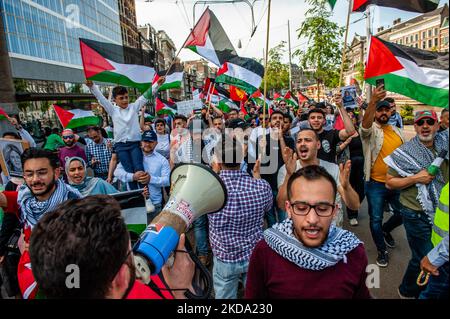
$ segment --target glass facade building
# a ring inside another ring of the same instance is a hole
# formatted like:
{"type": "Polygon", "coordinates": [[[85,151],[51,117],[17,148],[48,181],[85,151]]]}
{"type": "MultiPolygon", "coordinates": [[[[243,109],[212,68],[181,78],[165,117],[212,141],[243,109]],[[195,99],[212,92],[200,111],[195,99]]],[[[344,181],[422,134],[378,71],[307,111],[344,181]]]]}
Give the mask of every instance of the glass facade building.
{"type": "Polygon", "coordinates": [[[122,44],[121,30],[117,0],[0,0],[0,7],[3,20],[7,46],[10,57],[69,67],[80,69],[82,63],[79,46],[79,38],[86,38],[99,41],[122,44]]]}

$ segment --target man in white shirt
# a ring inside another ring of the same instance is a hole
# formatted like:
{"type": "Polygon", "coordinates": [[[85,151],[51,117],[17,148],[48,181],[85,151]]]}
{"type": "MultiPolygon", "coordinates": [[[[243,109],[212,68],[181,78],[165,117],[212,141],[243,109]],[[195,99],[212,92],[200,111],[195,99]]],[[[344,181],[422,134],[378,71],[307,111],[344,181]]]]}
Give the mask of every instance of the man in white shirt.
{"type": "Polygon", "coordinates": [[[154,151],[157,144],[157,136],[155,132],[151,130],[143,132],[140,143],[143,156],[143,161],[144,171],[142,172],[129,173],[124,170],[123,165],[119,164],[113,174],[121,181],[126,183],[135,182],[148,186],[149,195],[152,202],[155,207],[155,211],[147,217],[149,222],[162,210],[162,188],[170,185],[170,168],[168,160],[163,156],[157,152],[154,151]]]}
{"type": "MultiPolygon", "coordinates": [[[[161,77],[156,85],[150,88],[133,103],[129,103],[129,98],[127,89],[122,86],[115,87],[112,92],[114,104],[109,101],[101,92],[97,86],[91,81],[87,79],[86,84],[89,88],[91,92],[97,99],[100,104],[111,117],[114,125],[114,137],[115,149],[119,159],[126,172],[131,173],[142,172],[144,169],[142,161],[142,153],[140,149],[140,127],[138,114],[141,109],[152,97],[157,91],[160,85],[165,81],[165,77],[161,77]]],[[[131,189],[137,189],[138,185],[134,182],[130,184],[131,189]]]]}

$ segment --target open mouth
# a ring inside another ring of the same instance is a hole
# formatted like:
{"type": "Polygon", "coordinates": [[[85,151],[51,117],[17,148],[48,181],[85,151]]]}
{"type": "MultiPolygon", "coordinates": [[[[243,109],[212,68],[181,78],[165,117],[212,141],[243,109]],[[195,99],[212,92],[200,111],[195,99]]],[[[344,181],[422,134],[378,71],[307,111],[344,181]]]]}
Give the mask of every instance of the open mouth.
{"type": "Polygon", "coordinates": [[[309,239],[314,239],[318,238],[318,237],[320,233],[320,229],[316,228],[310,228],[312,229],[307,228],[309,229],[304,229],[304,232],[309,239]]]}
{"type": "Polygon", "coordinates": [[[299,153],[300,157],[304,158],[305,157],[308,155],[309,150],[307,149],[300,149],[299,153]]]}

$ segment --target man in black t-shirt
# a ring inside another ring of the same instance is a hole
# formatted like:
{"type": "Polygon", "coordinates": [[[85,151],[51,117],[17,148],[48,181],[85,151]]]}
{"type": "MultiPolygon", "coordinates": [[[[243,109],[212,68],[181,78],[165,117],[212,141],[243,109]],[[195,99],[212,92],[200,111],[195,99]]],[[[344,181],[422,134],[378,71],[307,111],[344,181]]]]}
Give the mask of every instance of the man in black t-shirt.
{"type": "Polygon", "coordinates": [[[355,129],[353,124],[346,111],[342,106],[342,99],[340,94],[336,94],[334,99],[336,106],[339,108],[344,124],[345,129],[339,130],[334,129],[326,131],[323,129],[326,124],[326,116],[325,111],[321,108],[315,108],[310,110],[308,114],[308,121],[310,126],[319,136],[321,144],[318,154],[318,158],[333,163],[337,163],[336,154],[337,145],[341,141],[345,141],[347,138],[355,133],[355,129]]]}

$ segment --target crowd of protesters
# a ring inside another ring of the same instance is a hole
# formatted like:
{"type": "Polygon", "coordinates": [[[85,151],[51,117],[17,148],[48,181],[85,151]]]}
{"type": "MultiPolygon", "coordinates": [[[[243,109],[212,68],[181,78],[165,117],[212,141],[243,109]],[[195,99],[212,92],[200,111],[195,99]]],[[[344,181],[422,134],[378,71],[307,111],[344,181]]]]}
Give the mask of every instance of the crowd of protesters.
{"type": "MultiPolygon", "coordinates": [[[[443,297],[430,289],[441,289],[445,282],[448,288],[448,227],[439,233],[443,243],[432,241],[435,211],[439,209],[448,213],[448,195],[446,208],[440,201],[440,195],[448,181],[448,110],[443,110],[440,120],[434,111],[418,111],[413,122],[417,136],[407,143],[402,132],[403,124],[393,99],[381,87],[375,89],[369,102],[360,100],[356,108],[344,108],[339,92],[328,102],[305,101],[294,107],[282,99],[266,109],[250,100],[226,113],[208,102],[187,116],[179,114],[145,118],[145,108],[157,90],[157,86],[130,104],[127,88],[117,87],[112,90],[112,100],[107,100],[91,81],[85,83],[111,118],[113,128],[89,127],[84,137],[70,129],[53,129],[42,146],[37,148],[32,136],[14,118],[10,120],[17,131],[4,133],[2,138],[27,142],[29,147],[21,155],[22,177],[2,173],[0,204],[4,212],[0,233],[0,276],[7,294],[19,298],[35,298],[40,295],[48,298],[183,298],[179,288],[189,289],[195,266],[187,254],[177,254],[173,265],[164,269],[161,277],[152,277],[153,287],[144,286],[136,277],[129,237],[116,200],[105,195],[140,188],[156,207],[148,222],[161,211],[170,195],[170,170],[180,163],[199,163],[209,166],[219,175],[227,190],[227,202],[221,211],[199,217],[192,225],[195,242],[195,252],[202,264],[212,271],[215,298],[238,298],[241,286],[246,298],[371,298],[366,282],[367,257],[364,246],[374,245],[378,251],[376,262],[379,267],[389,267],[389,255],[397,243],[390,233],[397,227],[404,226],[412,256],[397,292],[401,298],[443,297]],[[351,227],[357,227],[360,207],[366,197],[373,243],[362,243],[351,231],[343,229],[345,217],[351,227]],[[65,289],[65,265],[80,264],[84,276],[79,290],[65,289]],[[417,286],[416,280],[424,268],[442,285],[417,286]],[[444,158],[435,174],[426,170],[438,156],[444,158]],[[393,211],[387,220],[386,211],[393,211]]],[[[185,235],[180,238],[177,251],[184,249],[185,235]]]]}

